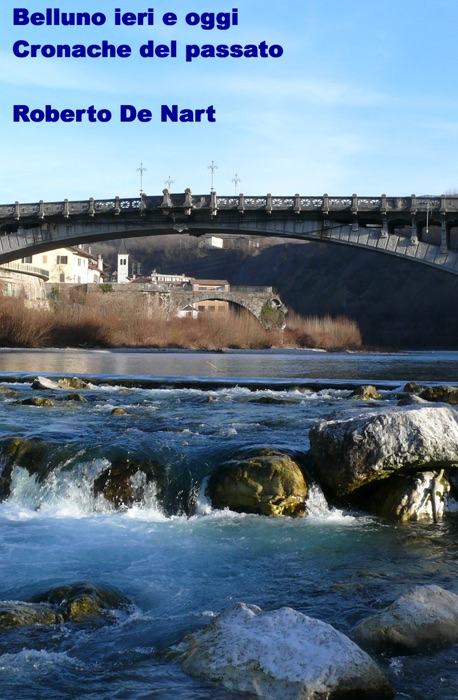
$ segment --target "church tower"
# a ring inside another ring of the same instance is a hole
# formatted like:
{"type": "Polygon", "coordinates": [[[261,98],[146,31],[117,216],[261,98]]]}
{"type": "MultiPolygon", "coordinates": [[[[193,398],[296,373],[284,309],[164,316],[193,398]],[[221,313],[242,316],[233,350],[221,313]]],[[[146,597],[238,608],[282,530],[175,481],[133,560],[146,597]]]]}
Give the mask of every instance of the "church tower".
{"type": "Polygon", "coordinates": [[[129,268],[129,256],[124,240],[122,240],[120,246],[118,253],[117,260],[117,283],[124,283],[128,282],[129,268]]]}

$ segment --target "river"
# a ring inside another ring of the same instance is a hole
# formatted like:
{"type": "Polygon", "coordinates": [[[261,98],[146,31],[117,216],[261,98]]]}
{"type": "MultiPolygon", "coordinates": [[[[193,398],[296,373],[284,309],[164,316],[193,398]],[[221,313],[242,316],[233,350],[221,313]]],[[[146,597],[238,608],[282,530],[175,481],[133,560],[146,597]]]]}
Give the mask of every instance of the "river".
{"type": "MultiPolygon", "coordinates": [[[[216,613],[238,600],[269,610],[287,605],[331,624],[351,637],[353,624],[390,603],[412,585],[434,583],[458,594],[457,570],[458,518],[449,515],[441,524],[391,524],[361,513],[332,509],[316,494],[311,515],[305,519],[273,518],[213,510],[205,495],[205,479],[221,461],[245,447],[270,446],[296,454],[307,453],[309,428],[318,421],[357,405],[350,386],[372,382],[382,389],[381,405],[396,405],[396,389],[406,381],[458,384],[458,352],[377,354],[286,351],[202,353],[181,352],[91,351],[83,350],[0,350],[0,385],[14,393],[0,392],[0,451],[9,436],[43,440],[48,468],[39,480],[19,465],[13,471],[11,493],[0,505],[0,600],[23,600],[57,585],[82,581],[115,588],[130,599],[132,604],[109,624],[92,627],[71,624],[2,632],[0,639],[0,700],[116,700],[214,700],[237,700],[246,697],[186,676],[177,664],[164,660],[163,652],[187,633],[206,625],[216,613]],[[93,493],[94,478],[119,458],[156,460],[167,471],[167,486],[160,499],[152,485],[145,502],[120,511],[93,493]],[[92,383],[81,392],[86,402],[61,400],[48,407],[25,406],[17,401],[34,395],[51,396],[53,392],[31,390],[31,381],[36,376],[85,376],[92,383]],[[123,408],[123,415],[111,415],[114,408],[123,408]]],[[[417,655],[377,658],[396,688],[396,700],[449,700],[458,698],[457,645],[417,655]]]]}

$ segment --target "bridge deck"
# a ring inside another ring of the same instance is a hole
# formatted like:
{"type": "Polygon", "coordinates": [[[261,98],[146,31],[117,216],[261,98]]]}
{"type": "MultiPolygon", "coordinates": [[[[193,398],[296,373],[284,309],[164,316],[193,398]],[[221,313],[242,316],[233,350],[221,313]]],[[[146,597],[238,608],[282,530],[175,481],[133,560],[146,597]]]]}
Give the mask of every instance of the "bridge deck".
{"type": "Polygon", "coordinates": [[[117,197],[107,200],[65,201],[61,202],[0,205],[0,259],[0,263],[15,260],[29,254],[50,250],[58,247],[111,239],[150,235],[187,233],[198,237],[207,233],[281,237],[323,241],[362,248],[399,257],[431,266],[449,273],[458,274],[458,252],[451,244],[454,229],[458,226],[458,196],[451,195],[431,196],[388,197],[384,195],[373,197],[353,195],[344,197],[295,195],[290,197],[264,196],[219,196],[215,193],[194,196],[189,189],[181,194],[170,194],[166,189],[161,196],[130,198],[117,197]],[[440,234],[440,245],[422,241],[424,231],[436,226],[440,234]]]}

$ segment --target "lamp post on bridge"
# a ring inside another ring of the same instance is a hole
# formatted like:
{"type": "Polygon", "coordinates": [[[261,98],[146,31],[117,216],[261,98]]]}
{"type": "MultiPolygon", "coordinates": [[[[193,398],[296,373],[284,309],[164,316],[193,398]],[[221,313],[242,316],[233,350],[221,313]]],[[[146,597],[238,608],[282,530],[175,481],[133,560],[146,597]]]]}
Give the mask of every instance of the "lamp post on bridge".
{"type": "Polygon", "coordinates": [[[165,184],[166,184],[169,191],[172,184],[174,184],[174,181],[172,180],[170,174],[166,180],[165,179],[165,184]]]}
{"type": "Polygon", "coordinates": [[[237,187],[239,182],[240,184],[241,180],[236,173],[232,181],[234,184],[235,191],[235,195],[237,195],[237,187]]]}
{"type": "Polygon", "coordinates": [[[140,174],[140,198],[142,198],[143,194],[143,174],[147,169],[148,168],[144,167],[142,162],[141,161],[139,169],[138,167],[137,170],[140,174]]]}
{"type": "Polygon", "coordinates": [[[208,168],[211,172],[211,187],[210,191],[213,192],[214,190],[214,186],[213,188],[214,182],[214,172],[217,168],[218,167],[214,162],[212,159],[211,165],[208,166],[208,168]]]}

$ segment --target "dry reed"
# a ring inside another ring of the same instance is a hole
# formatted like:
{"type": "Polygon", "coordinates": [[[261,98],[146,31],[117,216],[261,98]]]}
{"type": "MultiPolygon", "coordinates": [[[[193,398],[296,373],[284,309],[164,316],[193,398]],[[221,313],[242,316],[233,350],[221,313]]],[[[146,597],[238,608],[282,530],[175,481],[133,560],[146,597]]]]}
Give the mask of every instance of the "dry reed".
{"type": "Polygon", "coordinates": [[[360,349],[362,345],[361,335],[356,323],[348,318],[315,317],[303,318],[294,313],[287,314],[287,324],[284,330],[265,330],[254,316],[246,312],[225,314],[220,316],[201,314],[198,319],[188,318],[164,318],[158,315],[146,314],[143,306],[134,298],[129,302],[118,303],[108,294],[94,298],[61,299],[52,311],[27,308],[23,300],[2,298],[0,302],[0,344],[4,346],[31,347],[55,346],[60,347],[127,347],[182,348],[212,350],[224,348],[245,349],[257,349],[273,347],[290,347],[335,349],[360,349]]]}

